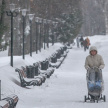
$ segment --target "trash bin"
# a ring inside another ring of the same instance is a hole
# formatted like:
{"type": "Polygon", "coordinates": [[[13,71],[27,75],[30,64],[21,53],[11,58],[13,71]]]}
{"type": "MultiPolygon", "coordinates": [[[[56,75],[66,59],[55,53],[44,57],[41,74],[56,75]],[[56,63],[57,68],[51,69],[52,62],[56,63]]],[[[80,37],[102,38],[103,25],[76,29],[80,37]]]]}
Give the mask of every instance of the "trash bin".
{"type": "Polygon", "coordinates": [[[42,61],[41,64],[41,70],[47,70],[46,61],[42,61]]]}
{"type": "Polygon", "coordinates": [[[35,74],[35,67],[33,66],[26,66],[27,74],[27,78],[34,78],[35,74]]]}
{"type": "Polygon", "coordinates": [[[51,57],[51,61],[52,63],[56,63],[57,62],[57,58],[55,54],[54,56],[51,57]]]}

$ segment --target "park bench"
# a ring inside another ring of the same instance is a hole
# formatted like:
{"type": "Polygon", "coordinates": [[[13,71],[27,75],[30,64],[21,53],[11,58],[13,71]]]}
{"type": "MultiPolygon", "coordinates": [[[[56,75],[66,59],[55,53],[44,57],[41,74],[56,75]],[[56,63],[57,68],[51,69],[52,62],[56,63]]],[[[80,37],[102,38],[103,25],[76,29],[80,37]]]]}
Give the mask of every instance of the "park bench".
{"type": "Polygon", "coordinates": [[[9,103],[5,100],[1,100],[0,103],[0,108],[9,108],[9,103]]]}
{"type": "Polygon", "coordinates": [[[54,69],[49,67],[49,59],[48,58],[44,61],[42,61],[38,62],[39,67],[38,70],[39,68],[39,73],[47,76],[47,78],[51,78],[49,77],[53,74],[54,70],[54,69]]]}
{"type": "Polygon", "coordinates": [[[55,61],[54,63],[52,59],[50,63],[51,68],[52,67],[54,67],[59,68],[62,63],[66,57],[68,52],[66,52],[67,48],[63,47],[62,47],[55,52],[57,53],[55,53],[51,56],[51,59],[53,58],[54,60],[55,58],[56,63],[55,61]]]}
{"type": "Polygon", "coordinates": [[[67,46],[67,49],[72,49],[72,46],[67,46]]]}
{"type": "Polygon", "coordinates": [[[55,69],[49,66],[50,62],[50,56],[48,59],[47,57],[45,61],[46,63],[46,68],[47,66],[46,70],[49,71],[50,71],[51,75],[54,73],[55,69]]]}
{"type": "Polygon", "coordinates": [[[49,77],[47,76],[50,74],[46,73],[48,71],[43,72],[40,67],[41,63],[40,65],[41,62],[37,62],[32,64],[35,66],[37,66],[37,70],[38,74],[39,75],[45,78],[45,79],[49,77]]]}
{"type": "Polygon", "coordinates": [[[67,49],[72,49],[72,48],[71,44],[66,44],[67,49]]]}
{"type": "Polygon", "coordinates": [[[18,96],[13,94],[14,95],[11,95],[5,98],[0,101],[0,108],[15,108],[18,101],[18,96]]]}
{"type": "Polygon", "coordinates": [[[55,52],[51,57],[50,60],[49,66],[54,68],[58,68],[60,66],[61,62],[62,61],[57,61],[57,57],[55,52]]]}
{"type": "Polygon", "coordinates": [[[31,85],[36,86],[40,86],[42,83],[40,79],[38,78],[34,79],[36,78],[27,78],[26,74],[25,73],[22,69],[17,69],[19,68],[15,69],[15,71],[19,73],[20,80],[21,84],[21,87],[29,86],[33,86],[31,85]]]}
{"type": "Polygon", "coordinates": [[[13,108],[17,106],[15,105],[18,103],[18,99],[19,100],[17,95],[11,95],[7,97],[10,98],[13,100],[13,108]]]}
{"type": "MultiPolygon", "coordinates": [[[[44,83],[46,79],[46,76],[44,76],[38,73],[38,65],[36,63],[34,66],[33,64],[34,77],[32,78],[36,78],[34,79],[39,78],[40,79],[42,83],[44,83]]],[[[27,68],[22,66],[21,67],[26,75],[27,77],[27,68]]]]}

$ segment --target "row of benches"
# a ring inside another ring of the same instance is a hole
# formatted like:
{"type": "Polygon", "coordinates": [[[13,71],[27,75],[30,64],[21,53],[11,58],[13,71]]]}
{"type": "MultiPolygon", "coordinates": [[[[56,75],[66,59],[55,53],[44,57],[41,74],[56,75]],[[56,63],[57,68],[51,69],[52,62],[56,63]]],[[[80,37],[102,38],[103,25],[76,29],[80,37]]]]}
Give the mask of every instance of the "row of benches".
{"type": "MultiPolygon", "coordinates": [[[[54,72],[55,68],[59,68],[59,67],[62,63],[67,55],[68,51],[66,46],[64,47],[62,47],[55,52],[55,53],[50,56],[52,57],[47,58],[43,61],[37,62],[32,65],[24,67],[22,65],[21,69],[15,69],[15,71],[19,73],[20,80],[21,84],[22,87],[29,86],[33,85],[34,86],[38,85],[37,86],[43,85],[41,84],[44,83],[46,79],[46,78],[50,78],[50,77],[54,72]]],[[[0,101],[0,108],[15,108],[18,101],[18,96],[16,95],[11,95],[5,98],[0,101]]]]}
{"type": "Polygon", "coordinates": [[[68,51],[66,46],[62,47],[55,52],[55,53],[50,56],[52,57],[47,58],[43,61],[41,61],[37,62],[32,65],[24,67],[22,66],[19,70],[18,68],[14,70],[19,73],[20,80],[21,84],[21,87],[31,86],[31,85],[35,86],[39,86],[43,84],[41,83],[44,83],[46,79],[46,78],[50,78],[50,76],[55,72],[53,71],[57,68],[59,68],[59,67],[62,63],[67,55],[68,51]]]}

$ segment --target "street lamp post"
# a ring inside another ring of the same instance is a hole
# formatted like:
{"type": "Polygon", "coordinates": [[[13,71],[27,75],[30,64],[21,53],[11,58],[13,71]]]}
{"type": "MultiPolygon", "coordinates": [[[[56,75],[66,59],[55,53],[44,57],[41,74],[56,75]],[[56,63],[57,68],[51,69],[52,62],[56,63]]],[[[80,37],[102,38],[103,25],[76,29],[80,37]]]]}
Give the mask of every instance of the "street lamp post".
{"type": "Polygon", "coordinates": [[[39,49],[41,53],[41,30],[42,18],[39,18],[39,49]]]}
{"type": "Polygon", "coordinates": [[[44,50],[45,48],[45,41],[46,41],[45,37],[46,33],[46,26],[47,20],[45,19],[43,19],[44,27],[44,50]]]}
{"type": "Polygon", "coordinates": [[[52,35],[52,45],[54,45],[54,40],[55,40],[54,36],[54,32],[55,22],[53,20],[52,25],[53,23],[52,35]]]}
{"type": "Polygon", "coordinates": [[[25,18],[27,10],[28,9],[22,9],[23,22],[23,59],[25,59],[25,46],[24,42],[25,38],[25,18]]]}
{"type": "Polygon", "coordinates": [[[57,38],[58,26],[57,28],[58,22],[55,22],[54,27],[56,30],[56,32],[54,32],[55,40],[55,42],[57,42],[57,38]]]}
{"type": "Polygon", "coordinates": [[[17,17],[18,13],[16,12],[15,11],[15,4],[11,3],[13,4],[10,4],[10,10],[8,11],[6,11],[7,16],[10,16],[11,18],[11,60],[10,64],[13,68],[13,17],[17,17]]]}
{"type": "Polygon", "coordinates": [[[36,27],[36,55],[38,52],[38,37],[39,33],[38,28],[39,17],[35,17],[36,27]]]}
{"type": "Polygon", "coordinates": [[[49,49],[49,29],[51,21],[52,20],[47,20],[47,46],[49,49]]]}
{"type": "Polygon", "coordinates": [[[49,33],[48,35],[49,29],[49,25],[48,21],[50,20],[47,20],[47,24],[45,25],[47,25],[46,30],[47,28],[46,32],[47,38],[47,48],[49,48],[49,33]]]}
{"type": "Polygon", "coordinates": [[[30,23],[30,55],[32,58],[32,21],[34,17],[34,14],[28,14],[30,23]]]}

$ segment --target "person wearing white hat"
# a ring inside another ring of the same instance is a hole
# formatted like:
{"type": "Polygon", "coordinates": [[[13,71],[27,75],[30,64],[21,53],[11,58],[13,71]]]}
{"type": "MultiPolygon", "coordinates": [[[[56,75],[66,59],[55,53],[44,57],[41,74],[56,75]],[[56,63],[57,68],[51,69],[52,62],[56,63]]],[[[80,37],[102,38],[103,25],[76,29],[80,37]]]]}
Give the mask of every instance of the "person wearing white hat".
{"type": "Polygon", "coordinates": [[[103,60],[102,56],[98,54],[97,48],[95,46],[91,46],[89,50],[90,55],[87,56],[85,62],[85,67],[88,71],[89,68],[98,67],[99,69],[103,69],[105,65],[103,60]]]}

